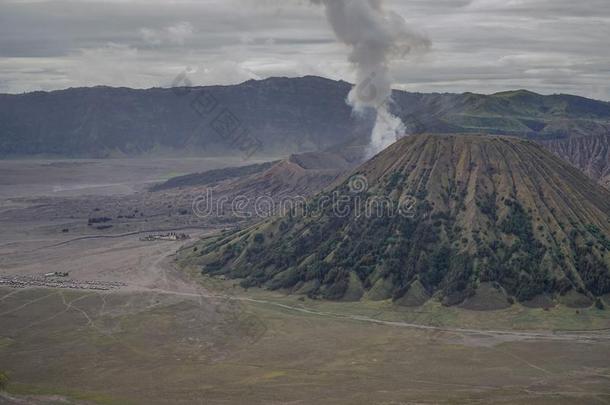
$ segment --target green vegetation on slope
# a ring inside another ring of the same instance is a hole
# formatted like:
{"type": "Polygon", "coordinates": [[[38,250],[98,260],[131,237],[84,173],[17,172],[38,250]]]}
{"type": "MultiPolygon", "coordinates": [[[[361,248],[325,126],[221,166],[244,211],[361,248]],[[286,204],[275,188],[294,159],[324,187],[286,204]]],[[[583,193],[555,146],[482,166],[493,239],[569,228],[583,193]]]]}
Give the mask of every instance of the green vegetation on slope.
{"type": "Polygon", "coordinates": [[[7,388],[9,380],[8,374],[6,372],[0,371],[0,391],[4,391],[7,388]]]}
{"type": "Polygon", "coordinates": [[[608,249],[610,194],[573,168],[533,143],[512,138],[477,136],[432,136],[424,135],[403,139],[358,169],[356,174],[367,179],[369,188],[361,193],[351,193],[349,181],[314,198],[307,207],[263,222],[252,228],[204,242],[192,259],[202,265],[204,273],[242,279],[242,286],[260,286],[334,300],[358,300],[366,294],[369,299],[391,299],[409,304],[435,295],[447,305],[457,304],[474,295],[481,283],[491,283],[500,292],[523,302],[542,296],[562,296],[572,291],[589,299],[610,292],[610,254],[608,249]],[[406,201],[412,209],[405,216],[399,211],[406,201]]]}

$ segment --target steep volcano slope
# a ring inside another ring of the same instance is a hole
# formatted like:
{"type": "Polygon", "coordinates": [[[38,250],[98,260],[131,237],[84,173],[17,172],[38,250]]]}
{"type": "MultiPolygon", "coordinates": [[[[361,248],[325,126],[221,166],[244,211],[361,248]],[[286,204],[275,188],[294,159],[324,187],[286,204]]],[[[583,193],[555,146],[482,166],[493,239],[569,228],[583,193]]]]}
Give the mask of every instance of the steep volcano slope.
{"type": "Polygon", "coordinates": [[[605,134],[548,141],[542,142],[542,145],[547,149],[568,161],[580,169],[590,177],[598,181],[603,186],[610,190],[610,133],[605,134]]]}
{"type": "Polygon", "coordinates": [[[202,243],[191,260],[202,265],[204,273],[241,278],[244,286],[262,286],[331,299],[357,300],[365,296],[369,299],[393,299],[404,305],[420,304],[434,294],[448,305],[457,304],[483,290],[492,290],[526,301],[543,296],[577,295],[585,299],[610,292],[610,192],[598,186],[579,171],[533,142],[512,138],[469,135],[418,135],[401,140],[360,167],[352,178],[310,200],[308,205],[263,222],[249,229],[202,243]]]}

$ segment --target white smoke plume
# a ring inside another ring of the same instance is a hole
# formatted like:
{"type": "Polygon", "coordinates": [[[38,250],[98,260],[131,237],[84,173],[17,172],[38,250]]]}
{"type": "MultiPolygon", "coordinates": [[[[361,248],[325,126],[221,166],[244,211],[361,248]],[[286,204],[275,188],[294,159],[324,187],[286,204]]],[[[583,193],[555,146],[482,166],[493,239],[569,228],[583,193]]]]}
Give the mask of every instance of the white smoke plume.
{"type": "Polygon", "coordinates": [[[410,29],[403,17],[394,12],[383,9],[383,0],[310,0],[315,4],[324,5],[327,18],[338,40],[352,48],[348,59],[356,68],[356,84],[348,96],[348,102],[357,114],[373,108],[377,113],[376,123],[371,135],[370,153],[375,154],[392,143],[405,132],[405,127],[399,118],[392,115],[389,110],[392,92],[391,88],[392,82],[389,65],[392,60],[402,58],[414,50],[419,49],[424,50],[430,47],[430,40],[410,29]]]}

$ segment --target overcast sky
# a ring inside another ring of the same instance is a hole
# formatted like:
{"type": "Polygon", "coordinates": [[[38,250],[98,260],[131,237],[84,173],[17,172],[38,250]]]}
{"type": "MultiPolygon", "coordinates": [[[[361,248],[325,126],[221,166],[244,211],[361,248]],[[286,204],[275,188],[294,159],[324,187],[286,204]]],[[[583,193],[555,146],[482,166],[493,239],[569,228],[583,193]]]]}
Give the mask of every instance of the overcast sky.
{"type": "MultiPolygon", "coordinates": [[[[348,50],[336,41],[320,7],[303,0],[0,0],[0,92],[9,93],[37,90],[48,90],[79,86],[105,85],[143,88],[170,85],[178,74],[188,68],[193,84],[228,84],[272,76],[299,76],[312,74],[354,82],[354,71],[347,61],[348,50]]],[[[402,15],[413,29],[427,35],[433,43],[427,54],[413,55],[392,65],[395,87],[415,91],[461,92],[466,91],[489,93],[510,89],[524,88],[543,93],[571,93],[610,101],[610,0],[386,0],[386,7],[402,15]]]]}

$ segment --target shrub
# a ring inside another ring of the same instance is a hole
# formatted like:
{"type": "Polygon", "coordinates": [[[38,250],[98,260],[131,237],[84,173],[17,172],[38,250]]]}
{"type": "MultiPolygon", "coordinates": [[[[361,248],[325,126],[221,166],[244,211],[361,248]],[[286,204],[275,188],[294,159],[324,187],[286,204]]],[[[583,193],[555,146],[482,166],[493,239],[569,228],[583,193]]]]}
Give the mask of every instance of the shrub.
{"type": "Polygon", "coordinates": [[[112,218],[106,217],[97,217],[93,218],[89,218],[88,220],[88,223],[89,225],[94,224],[104,223],[112,221],[112,218]]]}
{"type": "Polygon", "coordinates": [[[6,390],[9,381],[9,377],[7,373],[6,372],[0,371],[0,391],[2,391],[6,390]]]}
{"type": "Polygon", "coordinates": [[[442,280],[449,270],[449,262],[451,255],[450,249],[446,245],[442,245],[432,254],[431,261],[431,266],[428,271],[422,275],[422,280],[424,284],[428,289],[433,290],[442,280]]]}
{"type": "Polygon", "coordinates": [[[516,202],[513,202],[508,205],[511,209],[508,215],[501,224],[501,230],[505,233],[515,235],[525,242],[533,239],[533,234],[531,224],[531,219],[520,204],[516,202]]]}
{"type": "Polygon", "coordinates": [[[605,308],[605,306],[602,300],[598,297],[595,302],[595,307],[600,310],[604,310],[605,308]]]}

